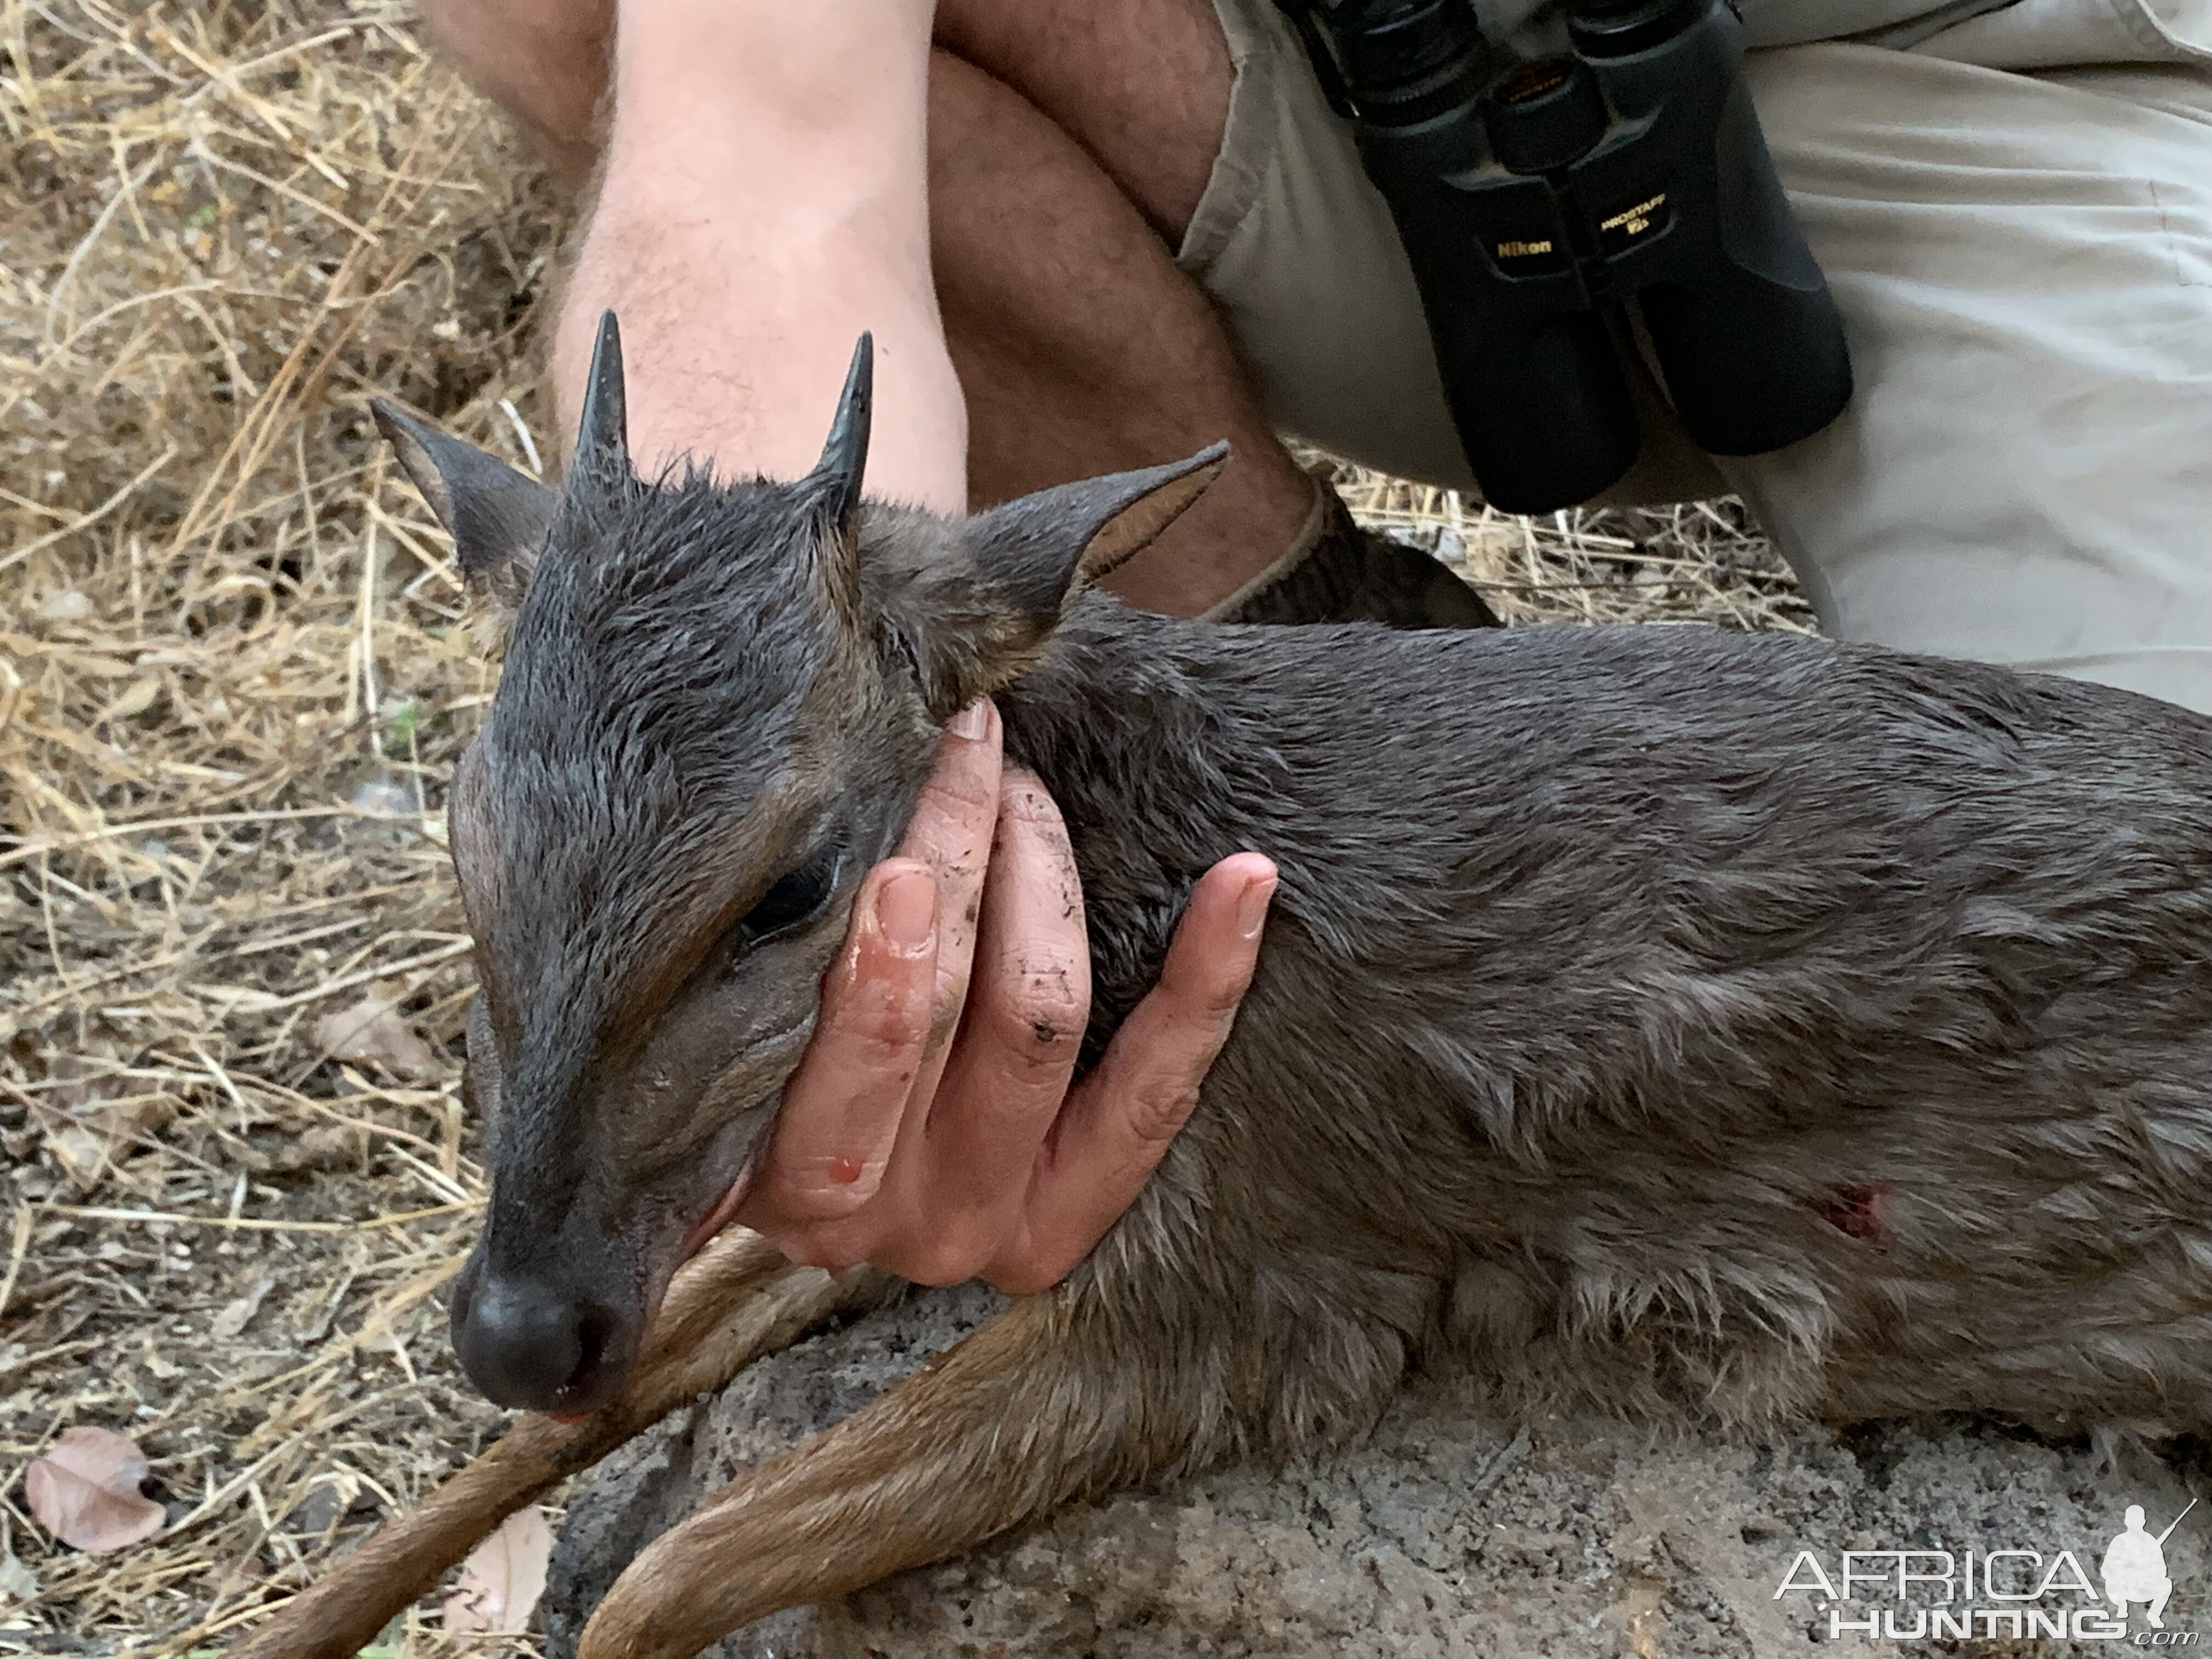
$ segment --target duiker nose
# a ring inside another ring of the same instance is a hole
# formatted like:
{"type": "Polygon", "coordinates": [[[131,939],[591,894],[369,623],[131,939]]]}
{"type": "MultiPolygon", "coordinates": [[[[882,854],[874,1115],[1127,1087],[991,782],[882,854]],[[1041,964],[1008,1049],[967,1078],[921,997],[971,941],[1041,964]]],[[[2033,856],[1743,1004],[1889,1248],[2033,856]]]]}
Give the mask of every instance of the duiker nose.
{"type": "Polygon", "coordinates": [[[456,1352],[470,1380],[490,1400],[500,1406],[562,1413],[586,1413],[607,1402],[619,1389],[634,1345],[629,1321],[617,1310],[534,1277],[508,1277],[485,1271],[454,1302],[453,1325],[456,1352]]]}

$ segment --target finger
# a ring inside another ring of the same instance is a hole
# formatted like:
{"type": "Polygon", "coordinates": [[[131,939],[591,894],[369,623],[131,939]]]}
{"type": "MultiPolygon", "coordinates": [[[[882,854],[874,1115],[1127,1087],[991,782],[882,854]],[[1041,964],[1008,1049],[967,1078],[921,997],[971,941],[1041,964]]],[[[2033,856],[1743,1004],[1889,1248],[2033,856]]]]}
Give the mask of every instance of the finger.
{"type": "Polygon", "coordinates": [[[968,707],[948,725],[933,775],[923,788],[901,850],[929,864],[938,879],[939,939],[931,1036],[908,1097],[919,1109],[902,1116],[874,1225],[878,1235],[908,1236],[922,1231],[927,1218],[906,1208],[924,1182],[926,1111],[935,1093],[967,998],[976,931],[995,831],[1001,785],[1003,729],[994,705],[986,697],[968,707]]]}
{"type": "Polygon", "coordinates": [[[1089,962],[1079,882],[1064,823],[1049,795],[1032,775],[1009,769],[1004,781],[991,880],[986,892],[968,1008],[928,1114],[927,1158],[909,1209],[931,1224],[885,1266],[922,1283],[957,1282],[972,1275],[999,1253],[1018,1221],[1036,1155],[1060,1110],[1077,1058],[1090,1007],[1089,962]]]}
{"type": "MultiPolygon", "coordinates": [[[[940,917],[937,884],[928,866],[903,857],[878,864],[862,881],[844,945],[824,979],[816,1028],[799,1066],[787,1084],[764,1150],[735,1217],[769,1237],[795,1260],[811,1261],[823,1246],[852,1239],[834,1239],[822,1230],[853,1218],[877,1194],[884,1178],[902,1117],[927,1054],[933,1026],[940,917]]],[[[851,1261],[866,1259],[865,1243],[851,1261]]]]}
{"type": "MultiPolygon", "coordinates": [[[[838,1267],[871,1258],[884,1238],[911,1235],[921,1227],[901,1195],[917,1182],[897,1178],[902,1164],[919,1163],[923,1109],[933,1096],[966,990],[977,911],[996,819],[1003,732],[995,708],[986,698],[963,710],[949,724],[901,845],[901,855],[878,870],[926,871],[933,884],[931,959],[918,1037],[907,1023],[889,1036],[866,1030],[878,1009],[855,1006],[851,1036],[844,1037],[826,985],[823,1013],[802,1066],[786,1091],[772,1149],[774,1186],[757,1203],[765,1221],[750,1221],[795,1260],[838,1267]]],[[[899,975],[902,999],[915,990],[911,961],[883,966],[899,975]]],[[[914,1010],[902,1001],[899,1018],[910,1021],[914,1010]]],[[[855,991],[872,981],[865,973],[853,981],[855,991]]]]}
{"type": "Polygon", "coordinates": [[[1276,866],[1260,854],[1243,853],[1219,863],[1197,884],[1171,942],[1158,982],[1124,1021],[1095,1070],[1073,1090],[1036,1163],[1022,1218],[1006,1254],[984,1269],[993,1282],[1015,1294],[1030,1293],[1053,1285],[1085,1257],[1133,1200],[1197,1103],[1206,1074],[1225,1042],[1256,966],[1267,909],[1277,884],[1276,866]]]}
{"type": "Polygon", "coordinates": [[[1003,727],[994,703],[985,697],[960,712],[946,726],[934,769],[924,786],[899,850],[902,856],[921,860],[933,869],[939,884],[941,940],[939,957],[940,1006],[956,1017],[966,988],[980,906],[997,819],[1002,764],[1003,727]]]}

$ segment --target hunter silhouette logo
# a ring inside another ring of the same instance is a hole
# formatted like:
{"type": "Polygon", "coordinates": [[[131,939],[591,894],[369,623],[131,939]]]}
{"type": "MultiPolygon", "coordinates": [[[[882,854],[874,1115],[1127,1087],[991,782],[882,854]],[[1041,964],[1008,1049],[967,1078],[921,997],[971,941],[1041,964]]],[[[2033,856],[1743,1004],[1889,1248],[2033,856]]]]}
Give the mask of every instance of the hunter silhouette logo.
{"type": "Polygon", "coordinates": [[[2165,1565],[2163,1545],[2197,1500],[2192,1499],[2179,1516],[2154,1538],[2145,1530],[2145,1512],[2141,1505],[2129,1505],[2124,1517],[2124,1529],[2108,1545],[2100,1569],[2106,1598],[2124,1621],[2127,1618],[2130,1602],[2148,1602],[2146,1617],[2152,1629],[2164,1629],[2163,1613],[2173,1587],[2165,1565]]]}

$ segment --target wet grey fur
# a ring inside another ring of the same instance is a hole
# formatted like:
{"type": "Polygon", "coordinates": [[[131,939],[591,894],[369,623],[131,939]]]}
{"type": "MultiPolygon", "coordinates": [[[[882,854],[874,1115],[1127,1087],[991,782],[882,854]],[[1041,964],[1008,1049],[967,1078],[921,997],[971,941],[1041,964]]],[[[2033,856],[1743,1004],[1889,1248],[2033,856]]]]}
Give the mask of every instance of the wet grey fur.
{"type": "Polygon", "coordinates": [[[1170,621],[1087,592],[1069,601],[1088,496],[1044,498],[957,523],[871,501],[846,545],[834,489],[608,474],[572,487],[521,602],[502,685],[467,785],[511,900],[477,935],[530,1028],[507,1065],[484,1251],[621,1238],[641,1194],[594,1164],[594,1115],[645,1109],[599,1088],[595,1044],[680,905],[834,840],[849,852],[837,900],[789,971],[804,988],[832,949],[860,870],[896,845],[951,711],[995,690],[1011,758],[1036,769],[1066,816],[1082,878],[1096,975],[1090,1054],[1157,977],[1171,927],[1196,877],[1225,854],[1256,848],[1282,870],[1258,975],[1195,1113],[1134,1206],[1062,1290],[1079,1489],[1342,1441],[1364,1431],[1415,1366],[1470,1377],[1495,1404],[1748,1419],[1980,1409],[2054,1429],[2110,1424],[2161,1435],[2212,1425],[2212,723],[2124,691],[1808,639],[1654,627],[1405,634],[1370,626],[1248,629],[1170,621]],[[777,791],[798,802],[767,844],[731,848],[777,791]]]}
{"type": "Polygon", "coordinates": [[[1274,1449],[1369,1418],[1412,1360],[1474,1368],[1515,1400],[1758,1414],[1811,1407],[1848,1416],[1971,1407],[2051,1425],[2114,1420],[2170,1430],[2204,1425],[2212,1322],[2212,732],[2195,715],[2118,691],[1799,639],[1628,628],[1416,635],[1369,629],[1230,632],[1159,620],[1086,601],[1036,670],[1003,696],[1010,751],[1038,769],[1069,818],[1090,908],[1102,1032],[1152,981],[1179,896],[1209,861],[1245,845],[1267,851],[1284,872],[1261,973],[1192,1125],[1090,1270],[1081,1294],[1173,1317],[1222,1378],[1239,1434],[1274,1449]],[[1864,1238],[1831,1218],[1840,1191],[1864,1187],[1879,1224],[1864,1238]]]}
{"type": "MultiPolygon", "coordinates": [[[[1369,627],[1238,629],[1161,619],[1091,594],[1000,696],[1009,757],[1037,770],[1066,817],[1083,879],[1096,978],[1092,1051],[1156,978],[1170,928],[1195,878],[1227,854],[1256,848],[1282,870],[1259,974],[1190,1127],[1068,1292],[1100,1319],[1144,1330],[1149,1363],[1175,1368],[1208,1419],[1192,1451],[1276,1453],[1368,1422],[1415,1361],[1488,1376],[1506,1399],[1747,1415],[1982,1408],[2054,1426],[2100,1420],[2167,1431],[2204,1426],[2212,1318],[2212,726],[2128,692],[1801,638],[1630,627],[1414,634],[1369,627]],[[1832,1213],[1856,1198],[1878,1218],[1862,1238],[1832,1213]]],[[[623,608],[639,640],[600,657],[635,753],[742,791],[826,729],[871,858],[890,850],[933,756],[936,732],[900,642],[865,690],[834,684],[821,623],[759,559],[723,558],[695,538],[759,517],[778,490],[647,492],[592,539],[647,583],[692,586],[682,612],[640,591],[623,608]]],[[[500,717],[557,753],[552,731],[605,730],[615,707],[563,706],[544,682],[591,633],[576,600],[622,591],[607,568],[537,581],[510,659],[500,717]]],[[[927,627],[919,572],[952,566],[937,521],[878,507],[868,519],[863,593],[883,641],[927,627]]],[[[610,837],[640,834],[641,777],[623,757],[499,817],[543,848],[574,843],[584,802],[610,837]]],[[[607,918],[602,896],[574,890],[568,914],[607,918]]],[[[568,861],[605,872],[614,845],[568,861]]]]}

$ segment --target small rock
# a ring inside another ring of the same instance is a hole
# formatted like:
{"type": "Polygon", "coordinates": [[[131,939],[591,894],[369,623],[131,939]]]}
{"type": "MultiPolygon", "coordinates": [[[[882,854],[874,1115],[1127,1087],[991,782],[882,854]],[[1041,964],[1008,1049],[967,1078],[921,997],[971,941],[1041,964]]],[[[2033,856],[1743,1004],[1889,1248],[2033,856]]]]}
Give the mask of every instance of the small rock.
{"type": "Polygon", "coordinates": [[[356,811],[382,816],[411,816],[416,811],[416,800],[412,792],[388,775],[378,775],[358,785],[349,799],[349,805],[356,811]]]}
{"type": "Polygon", "coordinates": [[[52,623],[66,623],[80,621],[91,615],[94,608],[88,596],[75,589],[63,589],[50,594],[40,607],[39,615],[41,620],[52,623]]]}
{"type": "Polygon", "coordinates": [[[20,1604],[34,1600],[40,1592],[37,1578],[10,1550],[0,1549],[0,1606],[20,1604]]]}

